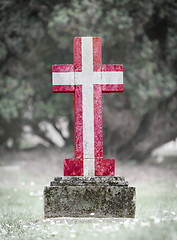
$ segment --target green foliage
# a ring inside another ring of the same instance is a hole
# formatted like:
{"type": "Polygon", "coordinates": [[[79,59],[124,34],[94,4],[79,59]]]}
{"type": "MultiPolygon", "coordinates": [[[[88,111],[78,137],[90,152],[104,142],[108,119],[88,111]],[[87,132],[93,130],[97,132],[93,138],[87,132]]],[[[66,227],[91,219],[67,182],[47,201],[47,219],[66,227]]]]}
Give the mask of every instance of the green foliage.
{"type": "Polygon", "coordinates": [[[13,119],[20,117],[23,112],[25,109],[27,104],[30,97],[33,96],[34,92],[32,88],[27,86],[26,85],[25,81],[22,81],[19,85],[19,80],[11,77],[7,77],[4,82],[2,81],[0,81],[1,94],[2,99],[0,103],[0,110],[2,118],[3,118],[7,121],[11,121],[13,119]]]}
{"type": "MultiPolygon", "coordinates": [[[[6,144],[7,136],[11,136],[11,132],[9,132],[9,127],[15,124],[14,120],[20,120],[22,126],[27,120],[29,124],[36,125],[42,120],[48,120],[55,124],[57,116],[67,116],[72,115],[73,107],[73,96],[59,94],[55,97],[51,91],[51,65],[55,63],[72,63],[73,44],[72,44],[74,36],[101,36],[103,44],[103,63],[123,63],[125,75],[124,73],[126,95],[120,97],[120,102],[118,105],[116,96],[112,97],[107,95],[103,98],[108,106],[111,98],[114,104],[114,110],[120,109],[124,109],[125,105],[129,107],[130,111],[134,112],[139,116],[143,116],[163,99],[171,95],[176,87],[177,75],[176,67],[177,51],[176,21],[177,11],[177,4],[174,0],[170,1],[161,0],[145,1],[133,1],[129,0],[119,1],[110,0],[98,1],[94,0],[52,1],[35,1],[37,0],[19,1],[12,0],[0,2],[0,61],[1,65],[0,84],[0,116],[1,120],[0,135],[0,141],[2,145],[6,144]]],[[[18,139],[20,134],[20,130],[16,137],[18,139]]]]}

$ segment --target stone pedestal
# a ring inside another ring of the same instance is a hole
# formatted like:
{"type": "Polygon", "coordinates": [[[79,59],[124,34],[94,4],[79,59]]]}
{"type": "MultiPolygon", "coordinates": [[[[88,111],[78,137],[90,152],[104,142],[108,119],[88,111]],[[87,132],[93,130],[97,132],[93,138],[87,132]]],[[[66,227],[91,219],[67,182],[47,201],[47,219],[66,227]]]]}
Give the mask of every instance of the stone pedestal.
{"type": "Polygon", "coordinates": [[[118,218],[133,218],[135,215],[135,187],[128,187],[128,182],[122,177],[55,177],[50,186],[46,186],[44,190],[44,213],[45,217],[49,218],[58,217],[87,217],[118,218]]]}

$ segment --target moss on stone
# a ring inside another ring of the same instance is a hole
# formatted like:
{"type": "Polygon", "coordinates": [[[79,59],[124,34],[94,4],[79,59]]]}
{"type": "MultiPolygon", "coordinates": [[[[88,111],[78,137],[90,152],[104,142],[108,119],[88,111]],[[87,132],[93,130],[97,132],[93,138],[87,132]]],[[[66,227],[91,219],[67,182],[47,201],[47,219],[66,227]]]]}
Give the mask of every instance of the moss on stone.
{"type": "Polygon", "coordinates": [[[122,217],[131,218],[135,216],[135,188],[126,186],[107,186],[104,184],[86,185],[88,184],[76,186],[64,183],[62,186],[55,186],[45,187],[44,192],[44,209],[45,217],[92,217],[90,216],[99,217],[122,217]],[[94,216],[89,214],[94,213],[94,216]]]}

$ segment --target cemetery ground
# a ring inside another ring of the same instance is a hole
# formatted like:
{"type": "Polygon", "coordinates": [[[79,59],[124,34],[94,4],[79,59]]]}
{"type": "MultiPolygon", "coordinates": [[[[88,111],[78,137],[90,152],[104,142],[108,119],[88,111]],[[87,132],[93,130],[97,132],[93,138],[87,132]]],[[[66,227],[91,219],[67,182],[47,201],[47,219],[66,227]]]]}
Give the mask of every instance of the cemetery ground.
{"type": "Polygon", "coordinates": [[[66,218],[56,219],[43,219],[43,192],[44,186],[49,184],[53,177],[62,175],[64,158],[71,157],[71,153],[61,152],[61,150],[53,148],[49,149],[43,148],[39,148],[33,150],[17,152],[1,152],[0,163],[0,239],[59,239],[63,240],[74,239],[136,239],[154,239],[158,240],[169,239],[177,240],[177,163],[176,159],[168,159],[159,163],[155,163],[155,161],[149,161],[142,164],[138,164],[134,161],[130,161],[126,163],[116,162],[116,175],[123,175],[128,180],[130,185],[136,187],[136,215],[135,219],[105,219],[101,218],[93,219],[94,213],[91,214],[91,218],[81,219],[70,219],[66,218]]]}

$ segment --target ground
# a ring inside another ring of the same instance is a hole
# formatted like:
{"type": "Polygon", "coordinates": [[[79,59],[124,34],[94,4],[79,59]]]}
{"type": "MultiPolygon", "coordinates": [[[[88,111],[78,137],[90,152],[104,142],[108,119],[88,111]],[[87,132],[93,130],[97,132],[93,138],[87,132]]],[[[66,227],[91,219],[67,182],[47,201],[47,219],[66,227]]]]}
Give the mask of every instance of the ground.
{"type": "Polygon", "coordinates": [[[176,202],[177,196],[177,160],[160,163],[155,163],[154,159],[137,166],[136,160],[126,163],[116,162],[116,175],[123,175],[131,186],[135,186],[137,191],[136,208],[136,218],[134,219],[75,219],[43,219],[43,188],[56,176],[61,176],[63,171],[63,158],[73,157],[71,153],[54,148],[49,149],[43,148],[39,148],[33,150],[17,152],[1,152],[0,165],[0,239],[67,239],[112,239],[155,239],[159,240],[168,239],[177,239],[177,206],[176,202]]]}

